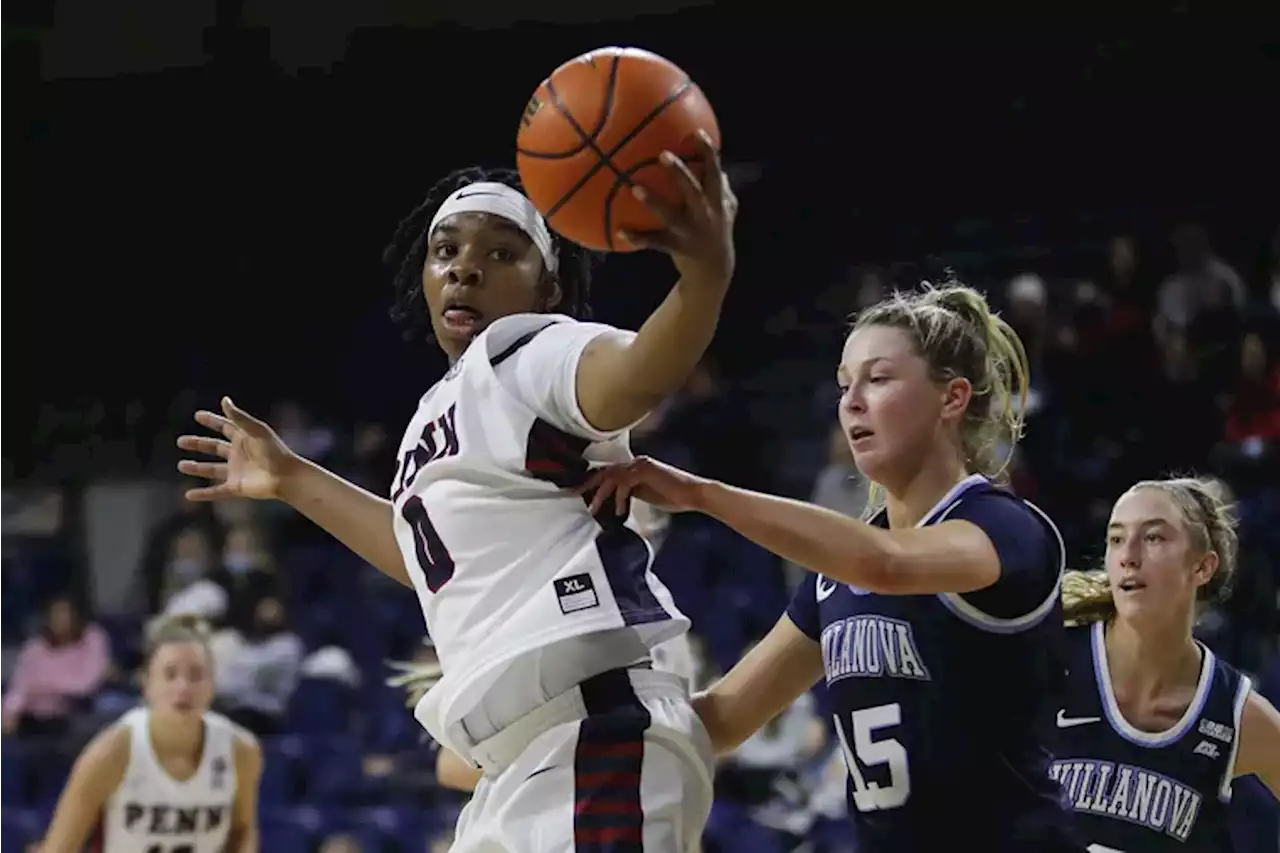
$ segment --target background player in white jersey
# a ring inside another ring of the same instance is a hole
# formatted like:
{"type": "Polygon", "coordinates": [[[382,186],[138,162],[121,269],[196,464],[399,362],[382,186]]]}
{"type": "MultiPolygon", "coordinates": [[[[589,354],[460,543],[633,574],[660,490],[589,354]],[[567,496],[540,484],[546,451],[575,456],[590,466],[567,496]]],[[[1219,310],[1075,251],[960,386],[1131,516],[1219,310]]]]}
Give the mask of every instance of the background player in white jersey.
{"type": "Polygon", "coordinates": [[[252,735],[208,709],[214,692],[205,625],[193,616],[161,617],[150,627],[143,675],[145,706],[126,713],[120,721],[95,737],[80,755],[59,800],[52,822],[40,849],[41,853],[79,853],[90,839],[95,853],[258,853],[257,791],[262,761],[260,748],[252,735]]]}
{"type": "Polygon", "coordinates": [[[735,262],[731,230],[737,205],[709,140],[702,139],[701,181],[673,155],[662,162],[683,189],[679,211],[649,200],[666,227],[659,232],[627,235],[628,241],[668,252],[682,277],[636,334],[551,312],[585,313],[591,256],[550,232],[510,171],[466,170],[446,177],[402,223],[385,258],[396,273],[397,316],[433,336],[450,358],[451,369],[424,395],[406,432],[389,500],[377,497],[294,455],[268,426],[223,400],[223,415],[198,412],[197,421],[222,433],[222,440],[184,435],[180,447],[221,457],[221,462],[183,461],[179,470],[216,482],[188,493],[194,501],[236,496],[283,499],[389,576],[417,590],[444,676],[419,704],[415,714],[434,738],[484,771],[484,778],[459,822],[454,850],[597,850],[619,842],[648,850],[679,851],[697,846],[711,800],[709,747],[679,678],[651,671],[649,648],[687,629],[688,622],[650,571],[648,545],[612,513],[594,517],[573,489],[585,481],[591,462],[628,458],[627,429],[684,383],[712,339],[735,262]]]}
{"type": "Polygon", "coordinates": [[[1059,714],[1052,775],[1061,782],[1075,811],[1082,835],[1096,852],[1155,853],[1162,851],[1215,851],[1231,849],[1227,811],[1234,778],[1254,773],[1273,793],[1280,794],[1280,715],[1267,699],[1252,690],[1248,679],[1192,637],[1197,607],[1224,594],[1235,567],[1237,544],[1233,515],[1211,481],[1179,478],[1138,482],[1115,502],[1108,525],[1104,572],[1070,572],[1063,582],[1064,617],[1080,626],[1068,630],[1069,687],[1059,714]]]}

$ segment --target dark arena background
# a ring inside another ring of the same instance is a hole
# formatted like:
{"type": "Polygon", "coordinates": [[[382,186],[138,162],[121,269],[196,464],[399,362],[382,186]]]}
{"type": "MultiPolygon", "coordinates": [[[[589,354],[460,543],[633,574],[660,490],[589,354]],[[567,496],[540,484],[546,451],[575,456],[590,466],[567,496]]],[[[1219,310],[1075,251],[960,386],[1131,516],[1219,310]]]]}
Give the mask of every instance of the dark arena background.
{"type": "MultiPolygon", "coordinates": [[[[601,44],[645,46],[681,64],[706,91],[724,129],[724,158],[741,200],[738,273],[711,357],[684,390],[637,431],[637,448],[717,478],[858,512],[865,492],[835,427],[835,368],[848,315],[889,290],[953,272],[984,290],[1026,339],[1034,367],[1028,433],[1012,472],[1015,487],[1058,519],[1077,567],[1095,564],[1109,505],[1132,480],[1188,470],[1221,477],[1240,503],[1244,559],[1233,597],[1202,616],[1196,632],[1277,702],[1280,562],[1280,211],[1277,19],[1184,1],[1092,16],[1085,10],[766,5],[660,0],[649,4],[445,2],[291,3],[140,0],[15,0],[4,6],[4,273],[13,290],[4,324],[3,639],[4,646],[3,851],[16,853],[41,835],[74,754],[93,733],[135,702],[143,624],[197,584],[220,591],[218,663],[249,675],[219,687],[218,703],[258,730],[268,758],[261,793],[262,850],[274,853],[422,853],[446,849],[461,799],[435,785],[433,752],[396,690],[383,685],[389,659],[429,656],[417,602],[280,504],[194,507],[181,501],[174,437],[224,393],[269,420],[295,449],[384,494],[395,446],[419,396],[445,369],[435,350],[403,344],[387,318],[391,289],[378,259],[397,222],[443,172],[468,163],[512,165],[516,126],[529,93],[560,62],[601,44]],[[53,705],[64,711],[35,719],[11,691],[54,603],[70,598],[89,635],[109,644],[53,705]],[[264,601],[282,604],[284,624],[264,628],[264,601]]],[[[705,845],[709,851],[845,851],[840,754],[815,693],[723,763],[705,845]]],[[[782,613],[795,572],[706,518],[652,518],[661,573],[692,620],[704,682],[730,666],[782,613]]],[[[595,283],[595,318],[634,329],[675,279],[663,256],[610,257],[595,283]]],[[[1240,785],[1233,806],[1239,850],[1275,853],[1276,803],[1252,782],[1240,785]]]]}

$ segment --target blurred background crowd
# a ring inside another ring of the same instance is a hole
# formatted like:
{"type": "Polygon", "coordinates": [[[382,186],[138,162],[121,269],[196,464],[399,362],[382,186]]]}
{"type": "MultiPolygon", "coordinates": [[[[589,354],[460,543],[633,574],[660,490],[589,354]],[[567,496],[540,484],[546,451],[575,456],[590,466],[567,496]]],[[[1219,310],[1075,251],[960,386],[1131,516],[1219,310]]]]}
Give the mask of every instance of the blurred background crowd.
{"type": "MultiPolygon", "coordinates": [[[[389,296],[376,267],[381,241],[440,173],[468,161],[509,162],[515,118],[540,75],[574,53],[605,43],[637,43],[667,54],[692,72],[720,111],[728,166],[742,197],[739,276],[716,347],[686,386],[634,432],[635,448],[709,476],[859,514],[867,493],[836,426],[834,369],[849,315],[887,293],[951,271],[985,291],[1026,342],[1034,369],[1026,438],[1013,459],[1012,486],[1058,521],[1077,567],[1096,562],[1111,501],[1135,479],[1189,470],[1221,477],[1238,500],[1244,554],[1233,596],[1199,618],[1198,635],[1280,701],[1280,247],[1273,165],[1260,112],[1276,61],[1245,29],[1211,40],[1184,7],[1158,12],[1160,31],[1137,38],[947,36],[889,21],[873,32],[796,33],[696,3],[669,2],[661,15],[586,24],[569,3],[549,5],[540,24],[469,8],[369,22],[331,11],[303,20],[251,3],[190,4],[198,13],[89,13],[83,3],[6,6],[6,146],[25,166],[3,189],[13,215],[4,223],[9,293],[3,463],[3,849],[16,851],[40,832],[77,749],[135,701],[143,624],[158,612],[200,611],[213,621],[217,707],[264,739],[263,849],[281,853],[415,853],[444,850],[461,799],[435,785],[432,748],[386,679],[388,659],[431,658],[416,600],[279,504],[197,506],[182,502],[172,439],[223,392],[270,421],[294,450],[383,493],[406,415],[443,368],[437,353],[401,343],[384,317],[389,296]],[[850,89],[838,109],[823,86],[786,86],[781,73],[850,89]],[[727,27],[740,27],[733,51],[706,45],[727,27]]],[[[720,770],[709,851],[843,851],[844,776],[818,689],[743,746],[720,770]]],[[[800,573],[706,518],[648,512],[639,519],[659,548],[657,570],[691,619],[702,682],[728,668],[779,616],[800,573]]],[[[596,317],[634,328],[672,276],[660,257],[611,258],[597,279],[596,317]]],[[[1240,849],[1275,852],[1280,817],[1262,788],[1242,785],[1233,807],[1240,849]]]]}

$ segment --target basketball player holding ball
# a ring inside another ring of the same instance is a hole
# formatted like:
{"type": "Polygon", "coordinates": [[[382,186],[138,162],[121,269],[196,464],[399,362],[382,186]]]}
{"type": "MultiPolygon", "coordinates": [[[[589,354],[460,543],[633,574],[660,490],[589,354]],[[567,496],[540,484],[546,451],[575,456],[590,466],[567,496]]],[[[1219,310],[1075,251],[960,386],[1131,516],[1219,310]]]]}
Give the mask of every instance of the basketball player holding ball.
{"type": "Polygon", "coordinates": [[[146,706],[133,710],[93,739],[77,759],[43,842],[36,848],[43,853],[80,853],[92,835],[90,849],[98,853],[258,853],[257,792],[262,763],[261,750],[252,735],[209,709],[213,693],[212,669],[206,628],[198,618],[184,615],[160,618],[150,627],[143,675],[146,706]]]}
{"type": "MultiPolygon", "coordinates": [[[[732,230],[737,204],[719,165],[709,111],[679,113],[706,101],[687,86],[679,99],[664,106],[666,136],[645,137],[657,162],[643,185],[624,177],[625,197],[644,207],[613,206],[618,240],[667,252],[681,277],[637,333],[584,321],[593,255],[550,229],[512,171],[469,169],[446,175],[401,223],[386,254],[398,296],[393,315],[413,333],[431,335],[448,356],[452,367],[424,394],[404,436],[389,500],[367,492],[293,453],[270,427],[223,398],[221,414],[199,411],[195,419],[221,437],[182,436],[178,446],[217,460],[180,462],[180,471],[212,482],[187,494],[193,501],[240,497],[284,500],[419,597],[444,673],[414,712],[433,738],[484,773],[457,826],[453,851],[683,851],[697,849],[712,798],[710,745],[681,678],[652,669],[650,648],[686,631],[689,623],[651,571],[649,545],[611,512],[593,515],[577,492],[593,464],[628,459],[628,429],[684,383],[713,337],[734,266],[732,230]],[[688,144],[689,162],[663,151],[688,144]]],[[[614,97],[614,117],[652,113],[643,83],[674,66],[616,52],[618,67],[598,80],[597,98],[614,97]]],[[[615,152],[595,174],[625,172],[618,157],[650,158],[639,150],[615,152]]],[[[567,226],[605,215],[569,201],[567,226]]]]}

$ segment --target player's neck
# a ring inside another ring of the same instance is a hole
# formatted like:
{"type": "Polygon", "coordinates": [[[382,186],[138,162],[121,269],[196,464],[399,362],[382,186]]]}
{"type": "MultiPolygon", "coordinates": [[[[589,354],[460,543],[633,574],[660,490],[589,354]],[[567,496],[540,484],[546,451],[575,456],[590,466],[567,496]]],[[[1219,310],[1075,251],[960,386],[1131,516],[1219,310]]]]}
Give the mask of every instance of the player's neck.
{"type": "Polygon", "coordinates": [[[1190,626],[1180,619],[1173,618],[1154,624],[1135,625],[1117,618],[1108,625],[1106,633],[1106,650],[1108,665],[1113,684],[1129,685],[1145,695],[1155,695],[1164,687],[1183,686],[1196,680],[1200,670],[1200,648],[1191,637],[1190,626]]]}
{"type": "Polygon", "coordinates": [[[948,448],[939,447],[924,460],[912,477],[899,487],[887,489],[886,506],[891,528],[905,528],[917,525],[955,485],[969,475],[962,460],[948,448]]]}
{"type": "Polygon", "coordinates": [[[199,752],[202,747],[204,722],[201,717],[190,718],[186,716],[160,721],[153,712],[149,726],[149,734],[153,748],[158,755],[191,755],[199,752]]]}

